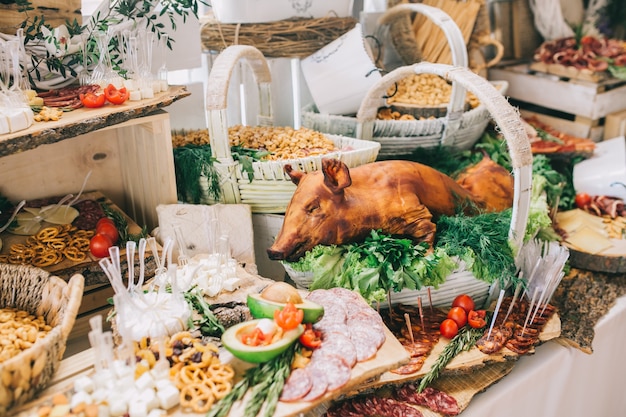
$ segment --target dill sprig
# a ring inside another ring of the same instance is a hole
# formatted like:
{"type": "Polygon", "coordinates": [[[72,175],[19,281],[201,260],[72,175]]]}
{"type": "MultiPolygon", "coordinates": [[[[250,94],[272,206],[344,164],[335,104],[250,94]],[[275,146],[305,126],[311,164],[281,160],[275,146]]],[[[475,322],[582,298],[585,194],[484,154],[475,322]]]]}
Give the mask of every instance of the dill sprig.
{"type": "Polygon", "coordinates": [[[465,326],[458,331],[458,333],[445,347],[427,374],[422,378],[418,387],[417,392],[420,392],[438,378],[441,372],[454,357],[464,351],[468,351],[475,346],[476,343],[484,333],[484,328],[475,329],[469,326],[465,326]]]}
{"type": "Polygon", "coordinates": [[[208,196],[218,202],[221,196],[219,175],[213,165],[216,160],[212,155],[210,145],[205,145],[187,144],[173,149],[175,168],[175,173],[178,197],[182,201],[187,201],[194,204],[199,204],[203,195],[203,191],[200,180],[202,176],[206,177],[208,183],[207,192],[208,196]]]}
{"type": "Polygon", "coordinates": [[[466,262],[468,269],[479,279],[492,283],[498,280],[502,289],[506,288],[510,283],[509,279],[516,280],[514,256],[508,240],[508,234],[510,227],[511,209],[496,213],[482,213],[475,216],[458,215],[454,216],[441,216],[437,223],[436,247],[444,249],[449,256],[457,256],[466,262]]]}

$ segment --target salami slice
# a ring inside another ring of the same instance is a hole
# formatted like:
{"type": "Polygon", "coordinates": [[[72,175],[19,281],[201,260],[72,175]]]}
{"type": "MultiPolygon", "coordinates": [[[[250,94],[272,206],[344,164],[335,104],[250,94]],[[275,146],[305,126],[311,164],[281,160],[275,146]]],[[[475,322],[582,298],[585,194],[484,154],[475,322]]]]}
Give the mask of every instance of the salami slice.
{"type": "Polygon", "coordinates": [[[305,396],[311,389],[313,385],[310,375],[307,368],[296,368],[291,373],[287,379],[283,388],[280,398],[281,401],[287,402],[291,402],[299,400],[305,396]]]}
{"type": "Polygon", "coordinates": [[[476,343],[476,347],[482,352],[486,354],[492,354],[498,352],[503,348],[505,344],[508,339],[507,332],[504,327],[494,327],[491,332],[491,336],[490,334],[489,337],[487,331],[476,343]]]}
{"type": "Polygon", "coordinates": [[[309,391],[305,396],[301,398],[301,401],[314,401],[318,399],[324,395],[327,391],[328,385],[326,370],[319,367],[313,366],[312,367],[310,362],[307,368],[308,372],[311,379],[312,385],[309,391]]]}
{"type": "Polygon", "coordinates": [[[408,363],[398,368],[391,370],[392,373],[402,375],[409,375],[418,372],[422,367],[425,361],[426,357],[424,356],[418,356],[416,357],[411,357],[408,363]]]}
{"type": "Polygon", "coordinates": [[[308,366],[322,371],[326,375],[327,387],[327,391],[333,391],[342,387],[349,382],[351,375],[351,366],[346,363],[343,358],[336,354],[328,352],[320,351],[317,355],[308,366]]]}
{"type": "MultiPolygon", "coordinates": [[[[366,322],[353,322],[347,325],[350,332],[350,336],[352,339],[352,333],[364,334],[365,339],[369,339],[366,343],[373,343],[377,350],[383,345],[386,339],[384,329],[379,328],[371,325],[366,322]]],[[[356,343],[353,339],[353,343],[357,344],[356,343]]]]}
{"type": "Polygon", "coordinates": [[[359,363],[370,359],[376,355],[378,348],[377,341],[371,337],[377,333],[375,332],[369,331],[364,327],[352,327],[349,329],[350,338],[357,351],[357,359],[359,363]]]}
{"type": "Polygon", "coordinates": [[[357,362],[357,351],[349,336],[344,333],[329,332],[324,334],[322,344],[320,348],[314,351],[313,356],[320,354],[317,352],[327,352],[334,353],[343,358],[348,365],[352,368],[357,362]]]}

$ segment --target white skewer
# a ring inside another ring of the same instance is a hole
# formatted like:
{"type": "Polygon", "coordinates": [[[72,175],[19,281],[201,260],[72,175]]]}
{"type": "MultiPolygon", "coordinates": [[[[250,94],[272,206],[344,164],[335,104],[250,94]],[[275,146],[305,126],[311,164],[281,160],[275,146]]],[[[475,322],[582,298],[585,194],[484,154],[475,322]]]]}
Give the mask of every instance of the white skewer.
{"type": "Polygon", "coordinates": [[[497,303],[494,312],[489,329],[487,337],[487,339],[489,339],[497,317],[502,301],[504,297],[505,291],[504,289],[501,289],[499,295],[497,303]]]}

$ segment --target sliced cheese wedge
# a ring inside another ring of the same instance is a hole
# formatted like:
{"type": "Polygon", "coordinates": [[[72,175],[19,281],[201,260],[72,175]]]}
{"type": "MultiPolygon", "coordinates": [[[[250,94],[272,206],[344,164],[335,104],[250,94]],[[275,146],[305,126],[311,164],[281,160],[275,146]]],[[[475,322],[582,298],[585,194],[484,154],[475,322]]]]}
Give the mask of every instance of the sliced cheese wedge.
{"type": "Polygon", "coordinates": [[[582,226],[573,233],[568,236],[565,242],[571,245],[574,249],[593,254],[597,254],[611,248],[613,245],[612,241],[607,237],[600,233],[594,228],[586,226],[582,226]]]}

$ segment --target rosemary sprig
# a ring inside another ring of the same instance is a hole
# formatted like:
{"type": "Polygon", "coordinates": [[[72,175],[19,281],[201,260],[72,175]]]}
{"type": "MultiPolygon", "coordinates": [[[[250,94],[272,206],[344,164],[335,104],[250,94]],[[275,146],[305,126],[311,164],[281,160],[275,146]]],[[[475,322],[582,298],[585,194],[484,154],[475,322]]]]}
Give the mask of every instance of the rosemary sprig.
{"type": "Polygon", "coordinates": [[[448,343],[435,362],[428,373],[422,378],[418,387],[417,392],[420,392],[438,378],[441,372],[453,358],[462,352],[470,350],[484,333],[484,328],[476,329],[469,326],[465,326],[459,330],[458,334],[448,343]]]}
{"type": "Polygon", "coordinates": [[[206,417],[223,417],[227,415],[235,402],[241,400],[247,391],[251,388],[250,397],[247,401],[244,411],[243,417],[254,417],[258,415],[263,405],[265,405],[264,416],[271,417],[274,413],[286,379],[289,375],[292,361],[297,349],[297,343],[275,358],[269,361],[247,370],[243,379],[238,382],[233,388],[230,393],[223,398],[215,405],[210,410],[206,417]]]}

